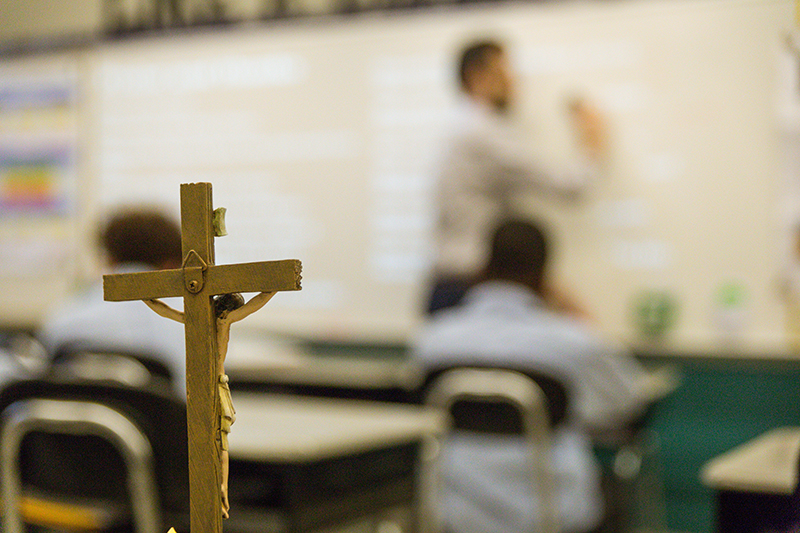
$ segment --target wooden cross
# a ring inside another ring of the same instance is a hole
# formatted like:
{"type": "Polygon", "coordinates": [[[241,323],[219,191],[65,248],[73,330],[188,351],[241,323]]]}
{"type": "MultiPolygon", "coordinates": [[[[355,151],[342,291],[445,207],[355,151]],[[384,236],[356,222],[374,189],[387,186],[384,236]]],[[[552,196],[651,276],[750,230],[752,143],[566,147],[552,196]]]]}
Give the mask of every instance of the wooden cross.
{"type": "Polygon", "coordinates": [[[183,266],[179,269],[104,276],[104,299],[110,301],[147,300],[183,296],[185,318],[187,414],[189,450],[190,528],[192,533],[220,533],[222,529],[222,514],[220,500],[221,479],[219,430],[220,410],[218,399],[217,344],[217,325],[212,302],[212,296],[237,292],[268,292],[300,289],[300,260],[261,262],[216,266],[214,262],[214,211],[209,183],[181,184],[181,222],[183,266]]]}

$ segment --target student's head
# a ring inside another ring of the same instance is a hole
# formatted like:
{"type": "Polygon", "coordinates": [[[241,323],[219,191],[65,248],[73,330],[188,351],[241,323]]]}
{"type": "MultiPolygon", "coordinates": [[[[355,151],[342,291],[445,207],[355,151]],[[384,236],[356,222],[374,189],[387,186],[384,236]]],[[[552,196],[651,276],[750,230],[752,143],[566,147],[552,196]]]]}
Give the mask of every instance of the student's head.
{"type": "Polygon", "coordinates": [[[182,253],[180,228],[177,222],[157,210],[144,208],[140,209],[126,209],[112,216],[100,231],[100,245],[107,255],[110,265],[118,265],[122,263],[143,263],[155,269],[180,267],[182,253]]]}
{"type": "Polygon", "coordinates": [[[537,292],[542,292],[545,268],[548,257],[548,245],[547,238],[543,230],[536,224],[526,221],[513,219],[501,223],[496,229],[492,238],[490,256],[483,277],[488,280],[510,281],[524,284],[537,292]]]}
{"type": "Polygon", "coordinates": [[[496,41],[490,40],[483,40],[472,43],[463,49],[459,65],[459,74],[462,90],[472,98],[485,103],[500,111],[505,111],[509,108],[513,95],[513,79],[511,71],[503,45],[496,41]]]}

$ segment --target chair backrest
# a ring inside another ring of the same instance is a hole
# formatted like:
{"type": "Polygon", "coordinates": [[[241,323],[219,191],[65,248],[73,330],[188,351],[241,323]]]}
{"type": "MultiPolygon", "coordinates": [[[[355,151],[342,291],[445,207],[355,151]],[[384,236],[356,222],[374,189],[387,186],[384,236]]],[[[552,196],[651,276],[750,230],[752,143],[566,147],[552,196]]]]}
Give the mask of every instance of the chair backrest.
{"type": "MultiPolygon", "coordinates": [[[[160,530],[165,516],[178,527],[188,518],[188,453],[185,404],[161,386],[138,388],[125,386],[113,382],[76,380],[63,374],[55,374],[46,378],[14,382],[0,392],[0,412],[2,416],[2,483],[5,508],[16,511],[21,487],[50,493],[61,492],[63,497],[77,499],[96,497],[123,504],[132,510],[136,531],[160,530]],[[127,473],[120,482],[118,472],[127,473]]],[[[9,512],[4,519],[7,533],[18,531],[20,518],[16,512],[9,512]]]]}
{"type": "MultiPolygon", "coordinates": [[[[481,364],[470,364],[468,365],[449,365],[428,368],[425,373],[425,377],[419,390],[420,400],[424,402],[430,393],[431,388],[443,374],[453,370],[467,369],[486,370],[507,370],[518,374],[522,374],[537,384],[544,394],[550,426],[555,427],[562,423],[567,416],[569,407],[569,400],[566,387],[563,382],[548,374],[530,369],[521,369],[481,364]]],[[[492,419],[494,424],[507,424],[505,431],[500,427],[491,432],[520,433],[522,430],[518,420],[515,424],[511,416],[503,419],[497,418],[492,419]]]]}
{"type": "MultiPolygon", "coordinates": [[[[516,371],[500,369],[465,367],[438,371],[427,387],[426,404],[447,410],[451,416],[453,429],[480,433],[519,434],[526,438],[530,451],[528,463],[532,493],[539,499],[537,532],[546,533],[555,533],[560,529],[555,484],[551,466],[550,441],[554,418],[563,419],[566,403],[566,395],[563,386],[557,389],[565,396],[559,400],[558,415],[554,416],[551,402],[542,387],[531,377],[516,371]]],[[[434,478],[438,477],[439,464],[432,464],[430,476],[434,478]]],[[[438,488],[432,488],[428,494],[438,494],[438,488]]],[[[438,487],[438,480],[428,482],[438,487]]],[[[428,508],[433,509],[436,504],[430,503],[428,508]]]]}
{"type": "Polygon", "coordinates": [[[89,381],[114,381],[127,386],[141,388],[156,383],[170,386],[174,377],[165,363],[153,354],[139,351],[121,350],[117,348],[79,343],[70,343],[58,348],[51,362],[51,373],[60,373],[71,379],[89,381]]]}

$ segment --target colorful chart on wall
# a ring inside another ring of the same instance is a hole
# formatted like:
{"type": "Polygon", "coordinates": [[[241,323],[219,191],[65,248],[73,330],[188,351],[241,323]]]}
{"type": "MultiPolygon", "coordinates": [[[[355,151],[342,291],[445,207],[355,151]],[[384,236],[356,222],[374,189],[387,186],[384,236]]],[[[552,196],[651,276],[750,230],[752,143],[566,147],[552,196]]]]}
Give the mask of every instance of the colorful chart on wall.
{"type": "Polygon", "coordinates": [[[5,288],[2,297],[6,324],[26,326],[29,319],[40,315],[44,307],[76,280],[75,258],[80,252],[75,235],[75,228],[78,215],[79,149],[80,142],[79,67],[72,55],[48,56],[0,62],[0,277],[5,288]]]}

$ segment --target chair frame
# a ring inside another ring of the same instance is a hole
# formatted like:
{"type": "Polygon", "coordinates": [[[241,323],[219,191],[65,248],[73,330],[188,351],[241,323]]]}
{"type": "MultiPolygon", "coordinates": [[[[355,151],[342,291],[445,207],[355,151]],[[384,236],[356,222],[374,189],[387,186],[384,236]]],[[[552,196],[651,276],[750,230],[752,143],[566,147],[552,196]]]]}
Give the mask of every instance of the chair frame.
{"type": "MultiPolygon", "coordinates": [[[[427,393],[425,403],[448,411],[459,401],[472,401],[510,404],[522,415],[524,433],[531,450],[529,467],[532,487],[536,489],[540,504],[537,531],[543,533],[558,533],[560,524],[554,477],[550,467],[551,447],[551,425],[547,399],[541,387],[531,378],[520,372],[512,370],[462,367],[444,371],[432,383],[427,393]]],[[[430,444],[423,468],[424,482],[427,486],[422,490],[429,500],[424,510],[435,531],[440,531],[442,521],[436,512],[436,499],[440,488],[439,465],[437,459],[440,442],[430,444]]]]}
{"type": "Polygon", "coordinates": [[[119,451],[127,467],[128,484],[133,515],[134,530],[138,533],[151,533],[161,529],[157,486],[155,478],[153,452],[149,440],[136,423],[124,414],[106,405],[91,401],[67,399],[62,400],[31,398],[17,401],[4,411],[2,431],[0,435],[0,491],[4,500],[3,528],[6,533],[21,533],[25,531],[20,505],[22,498],[22,487],[19,459],[23,439],[29,432],[38,431],[61,434],[94,435],[107,440],[119,451]]]}

